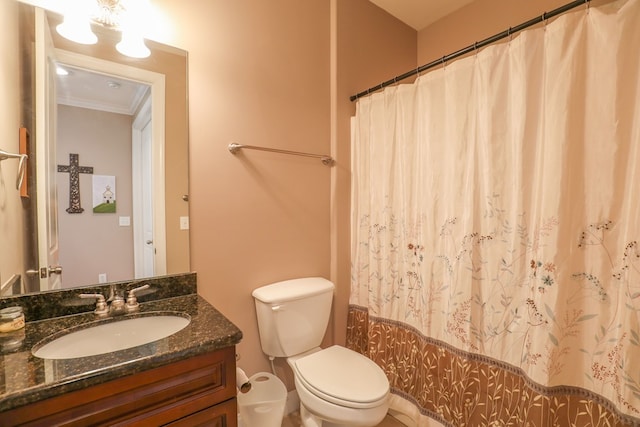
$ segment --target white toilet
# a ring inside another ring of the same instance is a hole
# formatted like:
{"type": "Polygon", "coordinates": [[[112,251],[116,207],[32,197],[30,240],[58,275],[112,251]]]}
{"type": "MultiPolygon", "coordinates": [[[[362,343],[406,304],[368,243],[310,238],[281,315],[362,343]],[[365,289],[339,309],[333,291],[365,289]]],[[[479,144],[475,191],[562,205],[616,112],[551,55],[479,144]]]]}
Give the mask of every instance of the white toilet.
{"type": "Polygon", "coordinates": [[[341,346],[334,346],[324,349],[319,348],[328,323],[334,288],[333,283],[321,277],[313,277],[284,281],[262,287],[253,291],[256,307],[261,344],[264,353],[271,357],[286,357],[294,373],[295,385],[301,402],[300,413],[304,427],[329,427],[344,426],[367,427],[374,426],[381,422],[388,410],[389,382],[381,368],[365,356],[341,346]]]}

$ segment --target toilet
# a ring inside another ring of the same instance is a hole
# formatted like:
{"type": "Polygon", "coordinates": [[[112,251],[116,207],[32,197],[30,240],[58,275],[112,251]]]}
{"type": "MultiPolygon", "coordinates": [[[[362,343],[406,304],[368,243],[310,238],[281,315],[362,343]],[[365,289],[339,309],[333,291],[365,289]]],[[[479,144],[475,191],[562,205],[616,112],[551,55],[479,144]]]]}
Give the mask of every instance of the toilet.
{"type": "Polygon", "coordinates": [[[333,283],[321,277],[312,277],[283,281],[255,289],[252,294],[255,300],[260,339],[263,352],[271,358],[286,357],[293,371],[295,386],[300,399],[300,413],[303,427],[336,427],[343,426],[366,427],[374,426],[381,422],[389,408],[389,382],[381,368],[368,358],[354,351],[336,345],[323,349],[319,347],[326,331],[335,287],[333,283]]]}

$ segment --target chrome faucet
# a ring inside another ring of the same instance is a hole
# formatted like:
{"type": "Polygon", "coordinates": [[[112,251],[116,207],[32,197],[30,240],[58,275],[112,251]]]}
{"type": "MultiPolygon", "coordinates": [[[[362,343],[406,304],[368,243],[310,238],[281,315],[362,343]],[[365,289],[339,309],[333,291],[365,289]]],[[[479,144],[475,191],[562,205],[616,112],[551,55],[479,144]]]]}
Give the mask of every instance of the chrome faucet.
{"type": "Polygon", "coordinates": [[[128,313],[138,311],[139,309],[139,304],[137,301],[136,293],[149,288],[148,283],[139,287],[137,287],[128,291],[128,295],[126,303],[125,309],[128,313]]]}
{"type": "Polygon", "coordinates": [[[79,294],[79,297],[84,299],[88,298],[92,298],[96,299],[96,307],[94,311],[95,314],[102,317],[109,315],[109,310],[105,298],[102,294],[96,293],[94,294],[79,294]]]}
{"type": "Polygon", "coordinates": [[[116,291],[114,295],[107,300],[111,302],[109,309],[109,314],[112,316],[122,315],[126,313],[125,308],[125,301],[122,295],[121,295],[116,291]]]}
{"type": "Polygon", "coordinates": [[[122,315],[126,313],[131,313],[139,310],[139,304],[137,301],[136,293],[145,289],[150,288],[148,284],[129,290],[126,302],[123,296],[111,285],[109,298],[105,299],[104,295],[97,293],[79,294],[79,297],[84,299],[88,298],[92,298],[96,299],[96,307],[94,311],[95,314],[101,317],[122,315]]]}

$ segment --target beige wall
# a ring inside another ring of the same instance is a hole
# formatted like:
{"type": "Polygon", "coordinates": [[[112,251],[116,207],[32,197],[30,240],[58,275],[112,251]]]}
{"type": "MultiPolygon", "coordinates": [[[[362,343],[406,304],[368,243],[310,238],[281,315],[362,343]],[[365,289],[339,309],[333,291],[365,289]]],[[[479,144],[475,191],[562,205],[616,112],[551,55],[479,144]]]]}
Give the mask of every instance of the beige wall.
{"type": "Polygon", "coordinates": [[[251,290],[268,283],[300,276],[329,276],[329,211],[330,169],[317,160],[255,151],[244,151],[232,156],[226,148],[230,142],[320,153],[329,152],[329,4],[324,1],[299,2],[295,0],[251,1],[190,1],[162,0],[153,3],[170,17],[176,28],[176,39],[168,42],[189,51],[189,93],[191,252],[193,269],[198,272],[198,292],[241,328],[244,337],[237,350],[241,357],[239,364],[249,373],[269,369],[268,360],[261,354],[251,290]]]}
{"type": "Polygon", "coordinates": [[[335,194],[332,210],[332,236],[334,240],[332,247],[332,277],[338,284],[334,311],[335,315],[334,334],[336,343],[344,344],[345,339],[351,271],[350,254],[350,164],[351,160],[350,131],[350,119],[355,113],[356,103],[350,101],[348,97],[416,67],[415,55],[416,49],[416,31],[394,18],[367,0],[354,0],[344,1],[336,0],[337,7],[336,16],[337,25],[336,74],[335,102],[332,108],[332,118],[334,127],[333,144],[333,153],[340,162],[334,171],[333,183],[335,194]]]}
{"type": "Polygon", "coordinates": [[[58,121],[57,154],[58,164],[68,165],[70,153],[79,154],[80,166],[93,167],[93,175],[108,175],[116,177],[116,214],[93,214],[92,209],[92,174],[80,174],[80,187],[81,203],[84,213],[72,214],[65,211],[69,206],[69,173],[57,173],[59,242],[60,248],[60,264],[64,266],[62,279],[64,288],[98,282],[98,274],[105,273],[109,282],[134,278],[133,226],[119,226],[119,216],[128,217],[133,225],[132,198],[132,116],[58,104],[58,121]]]}
{"type": "MultiPolygon", "coordinates": [[[[458,11],[467,19],[455,18],[455,33],[444,19],[418,34],[366,0],[298,2],[294,0],[278,0],[266,3],[242,1],[230,2],[197,0],[185,5],[175,0],[156,0],[153,4],[169,18],[173,26],[170,38],[161,40],[189,51],[190,168],[192,268],[198,272],[199,293],[243,329],[244,339],[238,347],[240,365],[249,373],[269,369],[268,361],[261,352],[251,291],[264,284],[299,276],[320,275],[331,278],[338,286],[327,342],[344,343],[350,274],[350,171],[349,119],[356,109],[349,96],[422,64],[531,17],[564,2],[500,2],[506,11],[496,11],[492,0],[480,0],[489,13],[481,23],[470,24],[467,14],[476,15],[481,8],[458,11]],[[331,154],[338,162],[331,170],[314,160],[250,151],[230,156],[225,147],[231,142],[331,154]]],[[[281,362],[277,372],[289,375],[281,362]]]]}
{"type": "MultiPolygon", "coordinates": [[[[199,293],[243,329],[244,338],[238,347],[239,363],[249,374],[270,369],[267,358],[261,352],[251,291],[260,286],[289,278],[318,275],[332,278],[338,286],[334,317],[328,341],[344,341],[349,283],[349,118],[354,108],[347,98],[351,93],[415,63],[415,33],[368,2],[359,0],[345,2],[281,0],[228,2],[199,0],[186,3],[173,0],[156,0],[153,4],[170,18],[174,27],[173,38],[163,41],[189,51],[190,167],[192,268],[198,273],[199,293]],[[325,167],[318,160],[245,150],[234,156],[227,151],[227,145],[231,142],[334,155],[339,162],[332,168],[325,167]],[[341,3],[332,18],[330,4],[341,3]],[[389,41],[395,37],[401,40],[397,45],[389,41]],[[337,49],[331,52],[332,39],[337,49]]],[[[278,373],[288,375],[288,370],[280,360],[277,364],[278,373]]]]}
{"type": "MultiPolygon", "coordinates": [[[[424,29],[418,33],[418,65],[425,64],[461,49],[503,31],[569,3],[569,0],[538,0],[534,1],[522,0],[476,0],[424,29]]],[[[611,0],[592,0],[592,6],[607,2],[611,0]]]]}
{"type": "MultiPolygon", "coordinates": [[[[20,80],[20,59],[18,27],[19,20],[18,7],[16,3],[2,1],[0,5],[0,28],[3,28],[3,36],[0,40],[0,149],[17,154],[19,145],[18,132],[21,122],[21,98],[20,87],[14,83],[20,80]]],[[[23,220],[21,199],[19,193],[16,189],[16,178],[19,160],[9,159],[0,162],[0,285],[4,284],[15,274],[20,274],[24,270],[22,257],[24,248],[22,244],[23,220]]]]}

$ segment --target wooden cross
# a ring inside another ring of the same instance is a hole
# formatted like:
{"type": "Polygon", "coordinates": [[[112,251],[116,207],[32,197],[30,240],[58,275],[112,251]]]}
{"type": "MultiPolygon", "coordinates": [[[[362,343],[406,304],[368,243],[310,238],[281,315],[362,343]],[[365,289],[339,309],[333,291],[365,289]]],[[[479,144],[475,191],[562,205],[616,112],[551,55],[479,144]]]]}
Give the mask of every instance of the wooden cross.
{"type": "Polygon", "coordinates": [[[81,213],[85,210],[81,207],[79,173],[93,174],[93,167],[79,166],[79,154],[69,154],[69,165],[58,165],[58,172],[65,172],[69,173],[69,207],[65,210],[69,213],[81,213]]]}

